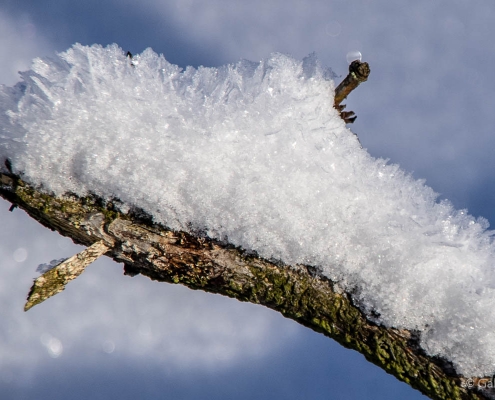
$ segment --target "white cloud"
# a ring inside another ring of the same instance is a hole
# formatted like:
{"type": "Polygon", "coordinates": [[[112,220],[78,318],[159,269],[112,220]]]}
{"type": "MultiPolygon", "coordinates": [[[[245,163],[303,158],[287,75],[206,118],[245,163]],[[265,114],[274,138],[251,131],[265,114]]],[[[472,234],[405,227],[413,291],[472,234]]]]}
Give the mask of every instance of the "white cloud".
{"type": "Polygon", "coordinates": [[[27,17],[19,18],[15,18],[0,10],[0,53],[2,56],[2,61],[0,64],[0,84],[12,85],[19,80],[18,72],[29,69],[32,58],[51,53],[53,48],[47,40],[39,34],[37,26],[27,17]]]}
{"type": "MultiPolygon", "coordinates": [[[[225,2],[217,0],[206,2],[195,0],[185,0],[178,2],[155,0],[144,0],[144,8],[148,8],[150,13],[159,13],[174,23],[178,30],[195,43],[206,43],[228,62],[235,61],[241,57],[256,61],[266,57],[273,52],[289,52],[297,57],[302,57],[316,49],[315,44],[322,41],[335,44],[342,40],[347,42],[354,38],[348,38],[347,32],[342,27],[345,23],[334,11],[331,5],[320,2],[309,2],[300,0],[267,2],[262,0],[225,2]],[[332,26],[339,26],[337,35],[332,31],[332,26]]],[[[345,54],[341,60],[345,61],[345,54]]]]}

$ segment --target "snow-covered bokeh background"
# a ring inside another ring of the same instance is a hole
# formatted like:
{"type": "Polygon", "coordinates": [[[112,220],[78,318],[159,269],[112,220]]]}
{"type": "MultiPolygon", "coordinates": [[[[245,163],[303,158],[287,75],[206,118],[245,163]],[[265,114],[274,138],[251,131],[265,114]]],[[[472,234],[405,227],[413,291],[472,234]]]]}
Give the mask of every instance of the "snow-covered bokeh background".
{"type": "MultiPolygon", "coordinates": [[[[17,79],[17,70],[29,68],[31,58],[65,50],[75,42],[108,44],[114,42],[136,54],[149,46],[175,64],[216,66],[243,58],[258,60],[277,50],[301,58],[315,50],[320,60],[341,75],[347,74],[346,52],[360,50],[373,69],[370,79],[347,102],[359,117],[352,127],[372,156],[389,158],[428,183],[458,208],[468,208],[471,214],[495,221],[491,206],[495,196],[495,187],[490,176],[494,162],[491,158],[495,80],[487,72],[494,56],[490,51],[495,5],[483,0],[474,7],[465,1],[419,1],[405,7],[388,1],[324,2],[247,2],[143,1],[138,4],[122,1],[72,3],[67,1],[22,1],[6,1],[0,8],[0,83],[13,84],[17,79]]],[[[148,398],[248,398],[254,395],[261,398],[419,398],[423,396],[368,363],[364,358],[263,308],[173,286],[122,276],[122,267],[109,261],[98,261],[63,293],[24,315],[21,310],[37,264],[74,254],[78,249],[67,240],[37,225],[18,210],[8,214],[8,203],[0,201],[0,224],[2,323],[0,327],[0,391],[6,399],[35,398],[133,398],[137,396],[148,398]]]]}

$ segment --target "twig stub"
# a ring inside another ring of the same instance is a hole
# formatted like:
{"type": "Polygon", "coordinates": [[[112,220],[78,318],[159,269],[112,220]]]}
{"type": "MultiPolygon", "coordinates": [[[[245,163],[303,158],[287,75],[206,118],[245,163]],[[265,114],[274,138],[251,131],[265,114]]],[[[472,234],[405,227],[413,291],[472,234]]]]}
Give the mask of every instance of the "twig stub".
{"type": "Polygon", "coordinates": [[[335,91],[334,106],[337,110],[341,112],[341,116],[346,123],[352,123],[356,118],[353,111],[343,111],[346,105],[341,105],[341,103],[354,89],[358,87],[360,83],[365,82],[368,78],[370,71],[369,64],[365,62],[361,62],[358,60],[354,60],[349,66],[349,73],[337,87],[335,91]]]}
{"type": "Polygon", "coordinates": [[[26,311],[58,293],[64,290],[67,283],[76,278],[83,272],[86,267],[106,252],[111,248],[103,241],[98,241],[81,252],[73,256],[49,270],[35,280],[30,290],[24,309],[26,311]]]}

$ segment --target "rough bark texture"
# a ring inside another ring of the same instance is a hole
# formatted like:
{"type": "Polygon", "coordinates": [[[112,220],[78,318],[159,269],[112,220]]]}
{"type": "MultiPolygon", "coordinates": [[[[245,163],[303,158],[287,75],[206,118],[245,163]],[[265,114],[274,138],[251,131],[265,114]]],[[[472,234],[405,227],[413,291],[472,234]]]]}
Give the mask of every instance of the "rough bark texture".
{"type": "MultiPolygon", "coordinates": [[[[301,324],[334,339],[346,347],[359,351],[370,361],[433,399],[480,399],[491,398],[490,390],[480,390],[476,382],[456,375],[448,362],[429,357],[419,348],[415,332],[385,328],[369,322],[346,293],[341,293],[333,283],[320,275],[313,267],[300,265],[290,266],[268,261],[233,246],[183,232],[175,232],[152,223],[144,214],[136,212],[125,216],[114,209],[112,202],[105,203],[92,196],[81,198],[74,196],[54,197],[30,186],[10,173],[0,174],[0,195],[13,204],[27,211],[29,215],[47,227],[73,239],[77,243],[89,246],[100,241],[110,249],[105,253],[117,262],[124,262],[124,273],[131,276],[142,274],[154,280],[185,285],[190,288],[216,293],[268,307],[301,324]]],[[[486,387],[493,381],[484,381],[486,387]]]]}

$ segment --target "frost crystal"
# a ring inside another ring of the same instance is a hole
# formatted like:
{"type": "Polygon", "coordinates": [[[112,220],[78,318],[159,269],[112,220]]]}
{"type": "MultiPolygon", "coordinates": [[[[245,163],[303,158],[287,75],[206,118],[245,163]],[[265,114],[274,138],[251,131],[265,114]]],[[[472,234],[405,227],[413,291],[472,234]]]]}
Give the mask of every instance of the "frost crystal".
{"type": "Polygon", "coordinates": [[[105,198],[120,198],[124,208],[138,206],[171,229],[199,230],[270,258],[280,259],[289,264],[302,263],[320,267],[324,274],[352,292],[361,308],[383,325],[421,330],[422,345],[428,353],[452,360],[458,372],[467,375],[492,375],[495,371],[495,247],[485,219],[476,220],[464,211],[455,211],[449,202],[439,202],[431,189],[385,160],[372,158],[360,145],[333,108],[333,74],[321,68],[313,55],[300,62],[278,53],[259,63],[244,61],[218,68],[180,69],[149,49],[133,58],[133,67],[121,48],[76,45],[53,60],[36,59],[30,71],[22,73],[22,81],[12,88],[0,87],[0,159],[9,158],[15,171],[22,172],[25,180],[60,194],[69,191],[82,195],[92,192],[105,198]]]}

